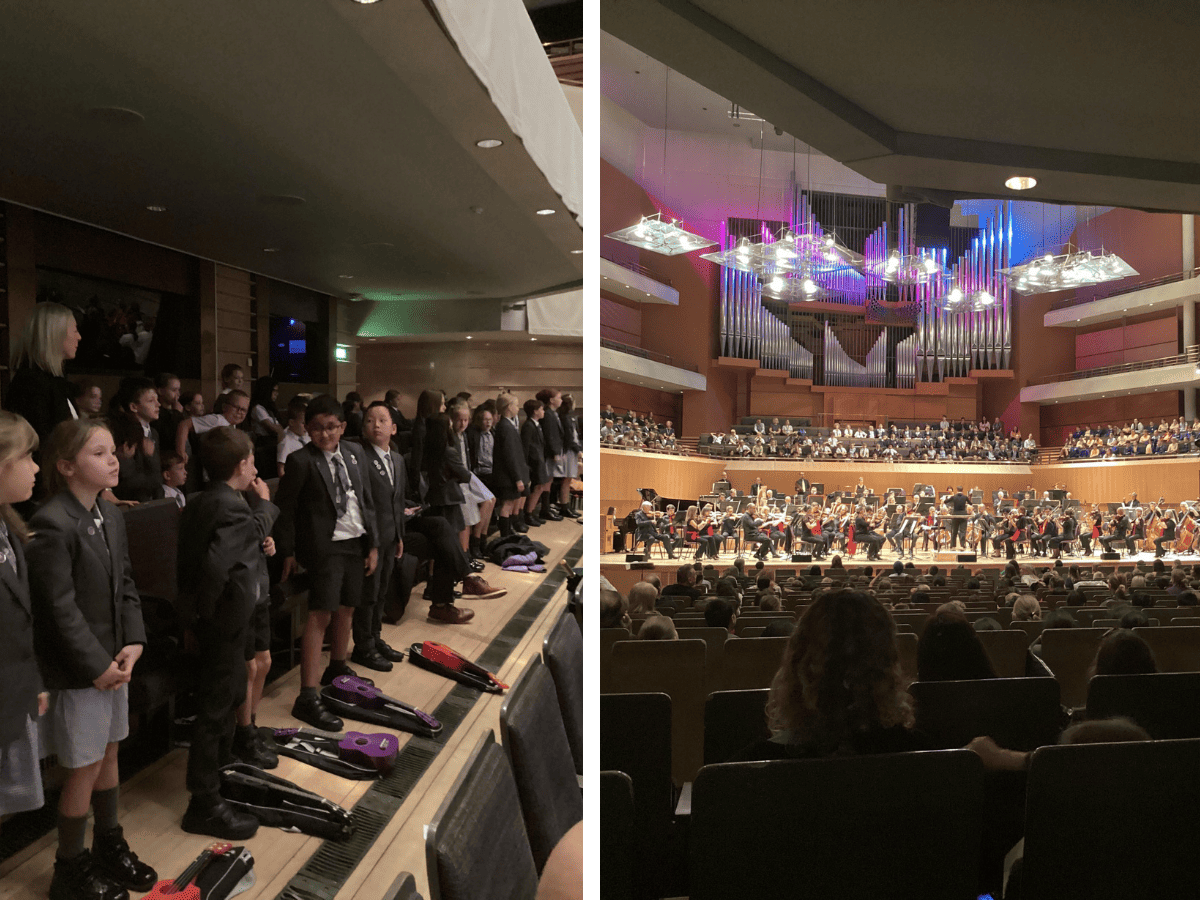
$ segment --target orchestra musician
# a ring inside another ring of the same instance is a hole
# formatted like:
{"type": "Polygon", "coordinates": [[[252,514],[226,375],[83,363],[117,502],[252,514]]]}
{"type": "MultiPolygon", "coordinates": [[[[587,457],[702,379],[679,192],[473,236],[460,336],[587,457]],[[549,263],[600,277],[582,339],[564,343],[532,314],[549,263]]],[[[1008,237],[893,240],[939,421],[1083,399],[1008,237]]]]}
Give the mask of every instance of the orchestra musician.
{"type": "Polygon", "coordinates": [[[766,560],[771,551],[772,545],[771,538],[760,531],[761,520],[756,518],[756,507],[755,503],[749,503],[739,522],[743,535],[743,545],[756,544],[757,548],[755,555],[758,560],[766,560]]]}
{"type": "Polygon", "coordinates": [[[715,514],[711,504],[705,504],[702,511],[698,511],[696,506],[689,507],[686,525],[686,532],[689,540],[693,541],[698,545],[694,559],[698,560],[704,557],[711,559],[717,559],[721,537],[717,534],[718,518],[715,514]]]}
{"type": "Polygon", "coordinates": [[[1128,548],[1128,536],[1130,523],[1123,508],[1115,514],[1111,525],[1112,531],[1100,537],[1099,541],[1103,547],[1105,552],[1112,552],[1111,547],[1113,543],[1119,542],[1128,548]]]}
{"type": "Polygon", "coordinates": [[[673,551],[668,539],[658,530],[658,520],[663,515],[653,510],[653,504],[649,501],[644,501],[635,516],[636,533],[634,547],[635,553],[637,545],[644,542],[645,546],[643,561],[649,561],[652,545],[656,542],[663,543],[669,558],[674,559],[673,551]]]}
{"type": "Polygon", "coordinates": [[[1047,555],[1048,544],[1051,540],[1059,537],[1059,526],[1052,514],[1044,513],[1039,527],[1034,527],[1030,535],[1031,546],[1035,551],[1035,555],[1043,556],[1047,555]]]}
{"type": "MultiPolygon", "coordinates": [[[[985,555],[990,555],[987,551],[987,543],[990,539],[995,529],[995,518],[980,504],[973,506],[973,515],[969,522],[974,530],[974,541],[970,542],[971,549],[976,552],[982,551],[985,555]]],[[[971,536],[969,528],[969,538],[971,536]]]]}
{"type": "Polygon", "coordinates": [[[665,544],[670,552],[681,547],[684,541],[676,522],[676,507],[669,504],[659,520],[659,533],[666,539],[665,544]]]}
{"type": "Polygon", "coordinates": [[[927,552],[930,541],[933,542],[935,552],[939,550],[939,534],[941,527],[937,508],[931,505],[920,527],[923,540],[923,552],[927,552]]]}
{"type": "Polygon", "coordinates": [[[832,534],[813,527],[817,524],[808,514],[800,517],[800,528],[799,535],[801,542],[812,543],[814,559],[822,559],[827,555],[832,534]]]}
{"type": "Polygon", "coordinates": [[[797,497],[807,496],[810,492],[810,483],[806,477],[804,472],[801,472],[795,483],[795,493],[797,497]]]}
{"type": "Polygon", "coordinates": [[[1061,518],[1061,529],[1059,534],[1049,539],[1047,543],[1049,547],[1053,552],[1053,556],[1056,560],[1061,558],[1061,548],[1063,544],[1069,544],[1076,539],[1077,523],[1073,515],[1067,510],[1061,518]]]}
{"type": "Polygon", "coordinates": [[[884,536],[872,530],[872,527],[866,518],[866,505],[859,505],[854,522],[854,543],[862,543],[868,546],[867,560],[879,560],[880,552],[885,539],[884,536]]]}
{"type": "Polygon", "coordinates": [[[1177,528],[1176,512],[1168,509],[1164,516],[1163,531],[1161,535],[1155,539],[1155,557],[1160,558],[1164,556],[1163,544],[1173,544],[1176,538],[1177,528]]]}
{"type": "Polygon", "coordinates": [[[1098,540],[1103,530],[1102,526],[1103,520],[1102,514],[1097,505],[1093,503],[1092,510],[1081,524],[1079,532],[1079,538],[1085,555],[1091,556],[1093,552],[1091,541],[1098,540]]]}

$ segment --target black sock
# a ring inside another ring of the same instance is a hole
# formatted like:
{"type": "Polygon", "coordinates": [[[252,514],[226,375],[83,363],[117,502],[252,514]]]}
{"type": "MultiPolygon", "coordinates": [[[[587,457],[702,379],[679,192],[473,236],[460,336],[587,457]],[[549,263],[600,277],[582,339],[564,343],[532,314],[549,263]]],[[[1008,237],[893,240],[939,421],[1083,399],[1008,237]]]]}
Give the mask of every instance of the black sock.
{"type": "Polygon", "coordinates": [[[301,687],[300,692],[300,697],[319,697],[319,687],[301,687]]]}
{"type": "Polygon", "coordinates": [[[59,843],[56,855],[58,859],[67,860],[77,858],[85,849],[85,835],[88,819],[86,815],[79,817],[68,817],[59,812],[57,821],[59,836],[59,843]]]}
{"type": "Polygon", "coordinates": [[[97,832],[105,832],[119,827],[118,814],[119,785],[109,789],[100,791],[93,791],[92,802],[95,824],[93,829],[97,832]]]}

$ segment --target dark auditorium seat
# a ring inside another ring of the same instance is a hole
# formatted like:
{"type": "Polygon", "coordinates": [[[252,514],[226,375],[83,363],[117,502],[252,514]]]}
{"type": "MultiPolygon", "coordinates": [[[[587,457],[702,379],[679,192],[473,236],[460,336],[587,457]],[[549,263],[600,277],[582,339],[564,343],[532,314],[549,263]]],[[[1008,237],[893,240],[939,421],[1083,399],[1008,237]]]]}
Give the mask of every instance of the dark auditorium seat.
{"type": "Polygon", "coordinates": [[[727,642],[724,649],[724,661],[720,679],[711,683],[714,688],[723,691],[756,689],[769,687],[780,666],[785,649],[790,639],[786,637],[758,637],[753,639],[737,639],[727,642]]]}
{"type": "Polygon", "coordinates": [[[1149,674],[1096,676],[1091,679],[1087,696],[1086,716],[1089,720],[1118,716],[1128,717],[1142,726],[1156,739],[1200,738],[1200,673],[1158,673],[1149,674]]]}
{"type": "Polygon", "coordinates": [[[516,680],[502,703],[499,716],[502,744],[511,762],[525,821],[525,828],[538,872],[542,871],[548,857],[564,834],[583,818],[583,801],[552,677],[538,656],[534,656],[516,680]]]}
{"type": "Polygon", "coordinates": [[[402,872],[390,887],[383,900],[423,900],[422,896],[417,889],[414,876],[408,872],[402,872]]]}
{"type": "Polygon", "coordinates": [[[936,746],[944,748],[964,747],[974,737],[985,735],[992,737],[1000,746],[1011,750],[1028,751],[1056,742],[1064,725],[1058,683],[1052,678],[1032,678],[1016,677],[957,681],[915,682],[909,688],[916,705],[916,728],[927,735],[936,746]]]}
{"type": "Polygon", "coordinates": [[[693,786],[690,838],[690,900],[727,900],[732,897],[786,897],[801,900],[886,897],[895,900],[963,900],[974,895],[978,883],[984,770],[978,756],[966,749],[845,758],[731,763],[703,767],[693,786]]]}
{"type": "Polygon", "coordinates": [[[426,861],[431,900],[484,900],[495,897],[533,897],[537,891],[538,876],[524,825],[515,782],[507,757],[489,730],[480,740],[426,831],[426,861]]]}
{"type": "Polygon", "coordinates": [[[634,856],[634,792],[632,780],[625,773],[617,771],[601,771],[600,776],[600,896],[607,900],[633,900],[634,894],[633,860],[634,856]]]}
{"type": "Polygon", "coordinates": [[[542,653],[548,670],[553,678],[561,712],[577,773],[583,773],[583,649],[581,632],[573,614],[569,610],[565,610],[544,640],[542,653]]]}
{"type": "Polygon", "coordinates": [[[1147,642],[1154,653],[1159,672],[1200,672],[1200,625],[1174,625],[1167,628],[1138,627],[1133,630],[1135,634],[1147,642]]]}
{"type": "Polygon", "coordinates": [[[704,761],[705,765],[729,761],[732,756],[755,742],[770,737],[764,710],[770,690],[765,688],[755,690],[721,691],[710,694],[705,705],[704,732],[704,761]]]}
{"type": "Polygon", "coordinates": [[[1025,674],[1027,649],[1029,642],[1024,631],[1016,629],[976,632],[984,647],[996,675],[1001,678],[1018,678],[1025,674]]]}
{"type": "Polygon", "coordinates": [[[1025,843],[1020,895],[1023,900],[1058,900],[1069,897],[1108,900],[1197,896],[1198,887],[1195,842],[1200,801],[1200,740],[1185,740],[1044,747],[1034,753],[1028,774],[1025,843]]]}

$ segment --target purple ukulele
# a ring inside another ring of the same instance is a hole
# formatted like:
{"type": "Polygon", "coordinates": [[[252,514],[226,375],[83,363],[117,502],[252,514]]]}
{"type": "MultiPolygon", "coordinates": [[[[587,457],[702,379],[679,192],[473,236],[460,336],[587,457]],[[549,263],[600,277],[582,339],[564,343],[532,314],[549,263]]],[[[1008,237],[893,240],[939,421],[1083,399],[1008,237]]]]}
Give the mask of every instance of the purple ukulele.
{"type": "Polygon", "coordinates": [[[296,729],[274,729],[273,737],[281,753],[344,777],[362,779],[388,775],[394,767],[400,740],[393,734],[349,732],[343,736],[322,734],[296,729]]]}
{"type": "Polygon", "coordinates": [[[413,706],[385,695],[377,687],[355,676],[336,676],[332,684],[322,689],[322,696],[331,712],[344,717],[405,730],[424,736],[431,737],[440,731],[442,726],[435,718],[413,706]]]}

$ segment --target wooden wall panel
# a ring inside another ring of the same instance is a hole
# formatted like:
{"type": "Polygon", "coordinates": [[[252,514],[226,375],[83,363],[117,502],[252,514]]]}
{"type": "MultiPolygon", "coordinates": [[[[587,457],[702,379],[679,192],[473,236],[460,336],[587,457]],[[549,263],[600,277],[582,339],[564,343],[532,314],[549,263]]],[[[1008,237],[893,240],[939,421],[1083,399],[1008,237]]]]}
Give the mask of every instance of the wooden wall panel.
{"type": "Polygon", "coordinates": [[[1135,490],[1143,503],[1163,497],[1172,504],[1185,500],[1193,501],[1200,497],[1200,470],[1194,457],[1188,459],[1129,462],[1095,462],[1043,466],[1034,468],[1034,487],[1039,491],[1053,488],[1056,483],[1064,483],[1075,498],[1088,502],[1118,502],[1135,490]]]}
{"type": "Polygon", "coordinates": [[[213,298],[216,346],[216,369],[213,374],[215,385],[214,396],[220,389],[220,370],[225,364],[234,363],[244,368],[247,393],[255,373],[258,348],[252,337],[251,330],[254,320],[255,301],[253,276],[247,272],[218,264],[214,268],[213,298]]]}
{"type": "Polygon", "coordinates": [[[401,391],[401,407],[407,416],[414,415],[418,395],[425,389],[441,389],[452,395],[464,390],[473,394],[473,404],[497,395],[502,386],[515,393],[522,402],[548,386],[573,394],[577,409],[593,409],[595,400],[584,393],[582,371],[582,346],[579,340],[556,340],[542,337],[537,343],[526,341],[467,341],[416,343],[392,343],[358,340],[357,369],[358,389],[366,402],[381,398],[388,389],[401,391]]]}
{"type": "Polygon", "coordinates": [[[600,408],[607,404],[611,404],[615,412],[620,413],[630,410],[643,414],[652,411],[657,422],[671,421],[677,435],[682,434],[682,403],[680,394],[651,389],[643,386],[629,384],[601,377],[600,384],[600,408]]]}
{"type": "Polygon", "coordinates": [[[1053,404],[1042,407],[1042,425],[1039,443],[1045,446],[1061,446],[1067,436],[1077,429],[1104,424],[1120,427],[1130,423],[1136,418],[1146,423],[1179,417],[1181,409],[1181,391],[1163,391],[1154,393],[1070,403],[1053,404]]]}
{"type": "Polygon", "coordinates": [[[1126,323],[1113,327],[1084,332],[1076,334],[1076,369],[1081,371],[1110,365],[1154,359],[1173,355],[1178,352],[1178,326],[1177,313],[1173,309],[1169,314],[1148,320],[1126,323]]]}
{"type": "Polygon", "coordinates": [[[642,312],[602,293],[600,300],[601,308],[600,312],[601,334],[603,338],[634,346],[641,347],[642,335],[642,312]]]}

